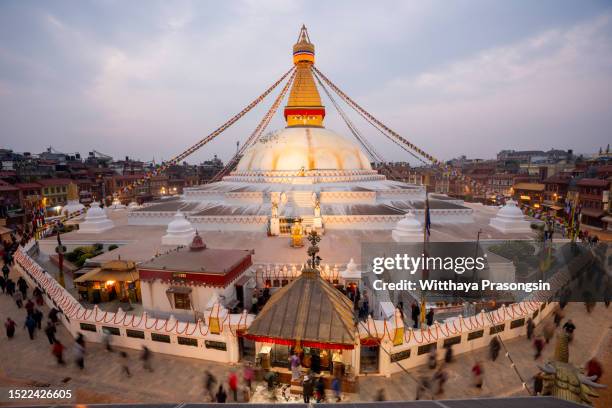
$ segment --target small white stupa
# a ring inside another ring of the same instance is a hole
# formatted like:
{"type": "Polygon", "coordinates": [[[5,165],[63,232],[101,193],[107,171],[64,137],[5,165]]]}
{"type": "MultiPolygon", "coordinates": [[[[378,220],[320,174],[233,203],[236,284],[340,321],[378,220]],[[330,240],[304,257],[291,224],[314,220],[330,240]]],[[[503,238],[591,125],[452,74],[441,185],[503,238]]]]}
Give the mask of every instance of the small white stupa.
{"type": "Polygon", "coordinates": [[[85,206],[79,202],[78,187],[73,183],[69,183],[68,187],[67,202],[63,209],[63,213],[68,216],[70,216],[78,212],[82,212],[85,208],[85,206]]]}
{"type": "Polygon", "coordinates": [[[530,223],[526,220],[524,215],[514,200],[509,200],[498,212],[496,216],[490,220],[490,226],[503,233],[527,233],[531,232],[530,223]]]}
{"type": "Polygon", "coordinates": [[[115,197],[110,207],[109,208],[113,210],[122,210],[126,208],[126,206],[122,204],[119,198],[115,197]]]}
{"type": "Polygon", "coordinates": [[[417,242],[423,240],[423,229],[421,224],[416,218],[413,212],[409,211],[404,218],[397,222],[396,226],[392,231],[392,237],[394,241],[399,242],[417,242]]]}
{"type": "Polygon", "coordinates": [[[196,232],[192,225],[179,210],[175,215],[172,221],[168,225],[166,233],[162,238],[162,244],[166,245],[179,246],[177,245],[187,246],[192,242],[196,232]]]}
{"type": "Polygon", "coordinates": [[[93,202],[87,212],[85,217],[85,221],[79,224],[79,233],[98,233],[106,231],[114,227],[114,224],[112,220],[108,219],[106,212],[104,209],[100,207],[98,202],[93,202]]]}
{"type": "Polygon", "coordinates": [[[345,269],[340,272],[340,277],[345,280],[350,280],[361,279],[361,272],[358,268],[356,263],[355,263],[353,258],[351,258],[345,269]]]}

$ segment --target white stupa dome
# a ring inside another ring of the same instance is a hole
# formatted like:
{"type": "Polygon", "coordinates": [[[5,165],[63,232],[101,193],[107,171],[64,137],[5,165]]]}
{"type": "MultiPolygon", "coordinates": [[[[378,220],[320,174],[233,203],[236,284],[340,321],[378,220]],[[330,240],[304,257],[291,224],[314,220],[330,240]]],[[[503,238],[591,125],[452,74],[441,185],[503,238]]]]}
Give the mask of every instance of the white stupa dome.
{"type": "Polygon", "coordinates": [[[86,207],[77,200],[68,200],[67,204],[63,207],[63,212],[69,216],[74,214],[75,213],[83,211],[86,207]]]}
{"type": "Polygon", "coordinates": [[[112,220],[108,219],[106,212],[103,208],[100,207],[98,202],[93,202],[90,207],[87,211],[84,222],[79,225],[78,233],[99,233],[110,229],[114,227],[114,224],[112,220]]]}
{"type": "Polygon", "coordinates": [[[109,208],[113,209],[114,210],[121,210],[126,208],[126,206],[122,204],[120,200],[117,198],[115,198],[109,208]]]}
{"type": "Polygon", "coordinates": [[[172,221],[168,225],[166,233],[162,238],[162,245],[188,245],[191,243],[196,232],[192,225],[179,210],[175,215],[172,221]]]}
{"type": "Polygon", "coordinates": [[[410,242],[419,241],[423,239],[423,229],[421,224],[416,218],[413,211],[409,211],[404,218],[397,222],[395,227],[392,232],[392,238],[397,242],[410,242]]]}
{"type": "Polygon", "coordinates": [[[490,220],[490,226],[504,233],[527,233],[531,232],[530,223],[526,220],[524,215],[514,200],[509,200],[498,212],[496,216],[490,220]]]}
{"type": "Polygon", "coordinates": [[[355,263],[353,258],[352,257],[346,267],[346,269],[340,272],[340,276],[345,279],[360,279],[361,277],[361,272],[358,268],[356,263],[355,263]]]}
{"type": "Polygon", "coordinates": [[[307,170],[324,170],[328,169],[343,170],[371,170],[371,166],[368,158],[355,143],[332,131],[317,127],[290,127],[275,132],[264,138],[247,150],[237,166],[237,172],[250,171],[298,171],[303,168],[307,170]]]}

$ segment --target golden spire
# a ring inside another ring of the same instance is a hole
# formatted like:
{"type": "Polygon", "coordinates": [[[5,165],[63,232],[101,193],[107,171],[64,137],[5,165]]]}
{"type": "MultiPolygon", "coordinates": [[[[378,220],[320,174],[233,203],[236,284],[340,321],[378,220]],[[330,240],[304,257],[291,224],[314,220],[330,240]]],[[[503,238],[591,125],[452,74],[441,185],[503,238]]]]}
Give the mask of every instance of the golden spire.
{"type": "Polygon", "coordinates": [[[296,74],[285,110],[284,114],[288,127],[297,126],[315,126],[322,127],[325,114],[325,110],[323,106],[311,71],[311,67],[314,63],[315,48],[311,42],[305,25],[302,25],[297,42],[293,47],[293,61],[296,66],[296,74]]]}

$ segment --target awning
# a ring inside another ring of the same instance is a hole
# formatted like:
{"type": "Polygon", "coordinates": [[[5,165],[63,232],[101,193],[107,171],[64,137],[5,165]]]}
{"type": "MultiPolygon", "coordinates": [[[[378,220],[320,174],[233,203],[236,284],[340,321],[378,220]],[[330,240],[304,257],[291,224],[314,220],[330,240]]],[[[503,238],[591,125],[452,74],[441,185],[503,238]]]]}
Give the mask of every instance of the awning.
{"type": "Polygon", "coordinates": [[[138,273],[135,271],[123,271],[105,270],[101,268],[96,268],[74,280],[75,283],[80,283],[92,281],[121,281],[125,282],[130,281],[134,281],[139,279],[138,273]]]}

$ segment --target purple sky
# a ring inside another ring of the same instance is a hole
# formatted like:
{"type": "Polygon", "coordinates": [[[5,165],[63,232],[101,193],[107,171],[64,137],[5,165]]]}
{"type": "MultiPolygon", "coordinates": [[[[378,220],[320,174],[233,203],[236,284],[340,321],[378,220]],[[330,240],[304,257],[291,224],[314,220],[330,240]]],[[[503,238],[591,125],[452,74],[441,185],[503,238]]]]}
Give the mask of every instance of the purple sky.
{"type": "MultiPolygon", "coordinates": [[[[93,149],[119,157],[125,154],[146,160],[168,158],[200,139],[241,109],[291,66],[291,49],[301,24],[306,23],[317,49],[317,66],[358,102],[394,130],[435,156],[445,160],[463,154],[473,157],[492,157],[501,149],[548,149],[553,147],[590,153],[612,141],[612,8],[609,2],[592,0],[490,1],[339,2],[252,0],[228,2],[12,1],[0,1],[0,145],[19,151],[41,152],[49,144],[60,151],[86,153],[93,149]]],[[[234,152],[236,140],[245,140],[274,99],[270,99],[188,161],[197,162],[218,153],[225,160],[234,152]]],[[[355,123],[387,160],[411,160],[408,156],[352,114],[355,123]]],[[[324,101],[328,108],[327,127],[352,137],[328,101],[324,101]]],[[[283,127],[280,113],[268,129],[283,127]]]]}

